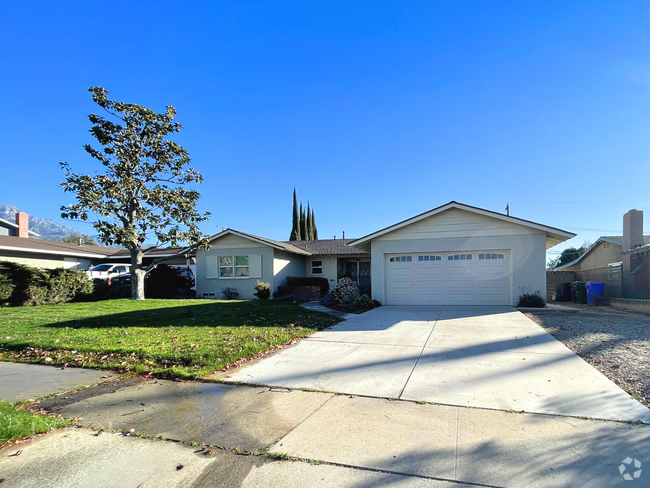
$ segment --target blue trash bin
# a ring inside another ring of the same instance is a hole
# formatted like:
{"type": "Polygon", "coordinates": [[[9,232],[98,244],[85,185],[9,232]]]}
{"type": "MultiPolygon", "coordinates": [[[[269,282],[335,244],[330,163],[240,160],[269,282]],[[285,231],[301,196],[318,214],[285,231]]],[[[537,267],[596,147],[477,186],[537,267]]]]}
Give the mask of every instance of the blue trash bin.
{"type": "Polygon", "coordinates": [[[587,301],[588,305],[593,306],[597,305],[597,298],[602,298],[603,292],[606,283],[600,282],[587,282],[585,286],[587,291],[587,301]]]}

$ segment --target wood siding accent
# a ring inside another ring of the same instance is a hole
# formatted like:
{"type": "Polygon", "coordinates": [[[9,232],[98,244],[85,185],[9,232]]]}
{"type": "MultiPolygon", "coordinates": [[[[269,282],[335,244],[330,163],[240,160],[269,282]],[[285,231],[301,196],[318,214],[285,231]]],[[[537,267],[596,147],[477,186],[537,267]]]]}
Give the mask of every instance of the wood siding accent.
{"type": "Polygon", "coordinates": [[[530,228],[516,224],[458,209],[449,209],[441,213],[419,221],[376,238],[381,241],[394,240],[460,238],[486,237],[528,234],[545,234],[530,228]]]}

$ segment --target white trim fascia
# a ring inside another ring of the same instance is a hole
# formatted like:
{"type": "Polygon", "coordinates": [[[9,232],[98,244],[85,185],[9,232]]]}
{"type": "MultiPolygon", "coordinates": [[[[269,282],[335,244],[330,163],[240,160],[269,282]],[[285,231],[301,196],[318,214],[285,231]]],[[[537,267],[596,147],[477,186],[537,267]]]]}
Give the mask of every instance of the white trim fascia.
{"type": "Polygon", "coordinates": [[[50,254],[64,256],[86,257],[90,257],[100,259],[104,259],[111,255],[105,255],[85,253],[75,252],[68,252],[47,250],[26,248],[19,247],[5,246],[0,246],[0,250],[16,251],[21,252],[37,254],[50,254]]]}
{"type": "Polygon", "coordinates": [[[547,226],[504,215],[455,202],[451,202],[447,204],[401,222],[351,242],[348,245],[355,247],[368,241],[412,224],[419,221],[438,214],[452,208],[456,208],[462,210],[467,211],[481,215],[498,219],[511,223],[528,227],[553,235],[559,236],[568,239],[575,237],[576,234],[547,226]]]}
{"type": "Polygon", "coordinates": [[[286,251],[286,249],[280,246],[274,245],[268,242],[258,239],[254,238],[250,236],[239,232],[235,230],[227,229],[209,238],[207,242],[211,243],[215,240],[229,234],[237,235],[237,236],[265,245],[279,250],[286,251]]]}

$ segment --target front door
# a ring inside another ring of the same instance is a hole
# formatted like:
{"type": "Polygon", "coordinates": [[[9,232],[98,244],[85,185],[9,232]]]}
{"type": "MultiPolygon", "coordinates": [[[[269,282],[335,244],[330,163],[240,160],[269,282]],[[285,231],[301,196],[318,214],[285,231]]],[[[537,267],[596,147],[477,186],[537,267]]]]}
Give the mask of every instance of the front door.
{"type": "Polygon", "coordinates": [[[344,271],[349,274],[351,279],[357,283],[361,294],[366,294],[370,296],[371,286],[370,265],[370,261],[347,261],[345,264],[344,271]]]}

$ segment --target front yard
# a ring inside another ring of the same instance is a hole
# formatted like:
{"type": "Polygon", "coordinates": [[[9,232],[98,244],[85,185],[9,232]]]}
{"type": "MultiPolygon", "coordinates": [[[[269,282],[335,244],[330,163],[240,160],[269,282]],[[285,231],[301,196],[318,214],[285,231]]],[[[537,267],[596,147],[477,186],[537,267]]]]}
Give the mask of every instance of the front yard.
{"type": "Polygon", "coordinates": [[[73,366],[108,368],[123,371],[162,373],[176,377],[195,378],[221,369],[238,361],[287,343],[340,322],[337,318],[304,309],[292,302],[272,301],[160,300],[133,301],[129,300],[112,300],[92,303],[72,303],[52,306],[0,308],[0,360],[9,360],[73,366]]]}
{"type": "Polygon", "coordinates": [[[562,312],[554,313],[543,312],[539,313],[531,312],[526,314],[538,324],[631,395],[650,407],[650,317],[644,315],[609,311],[610,312],[595,311],[571,313],[562,312]]]}

